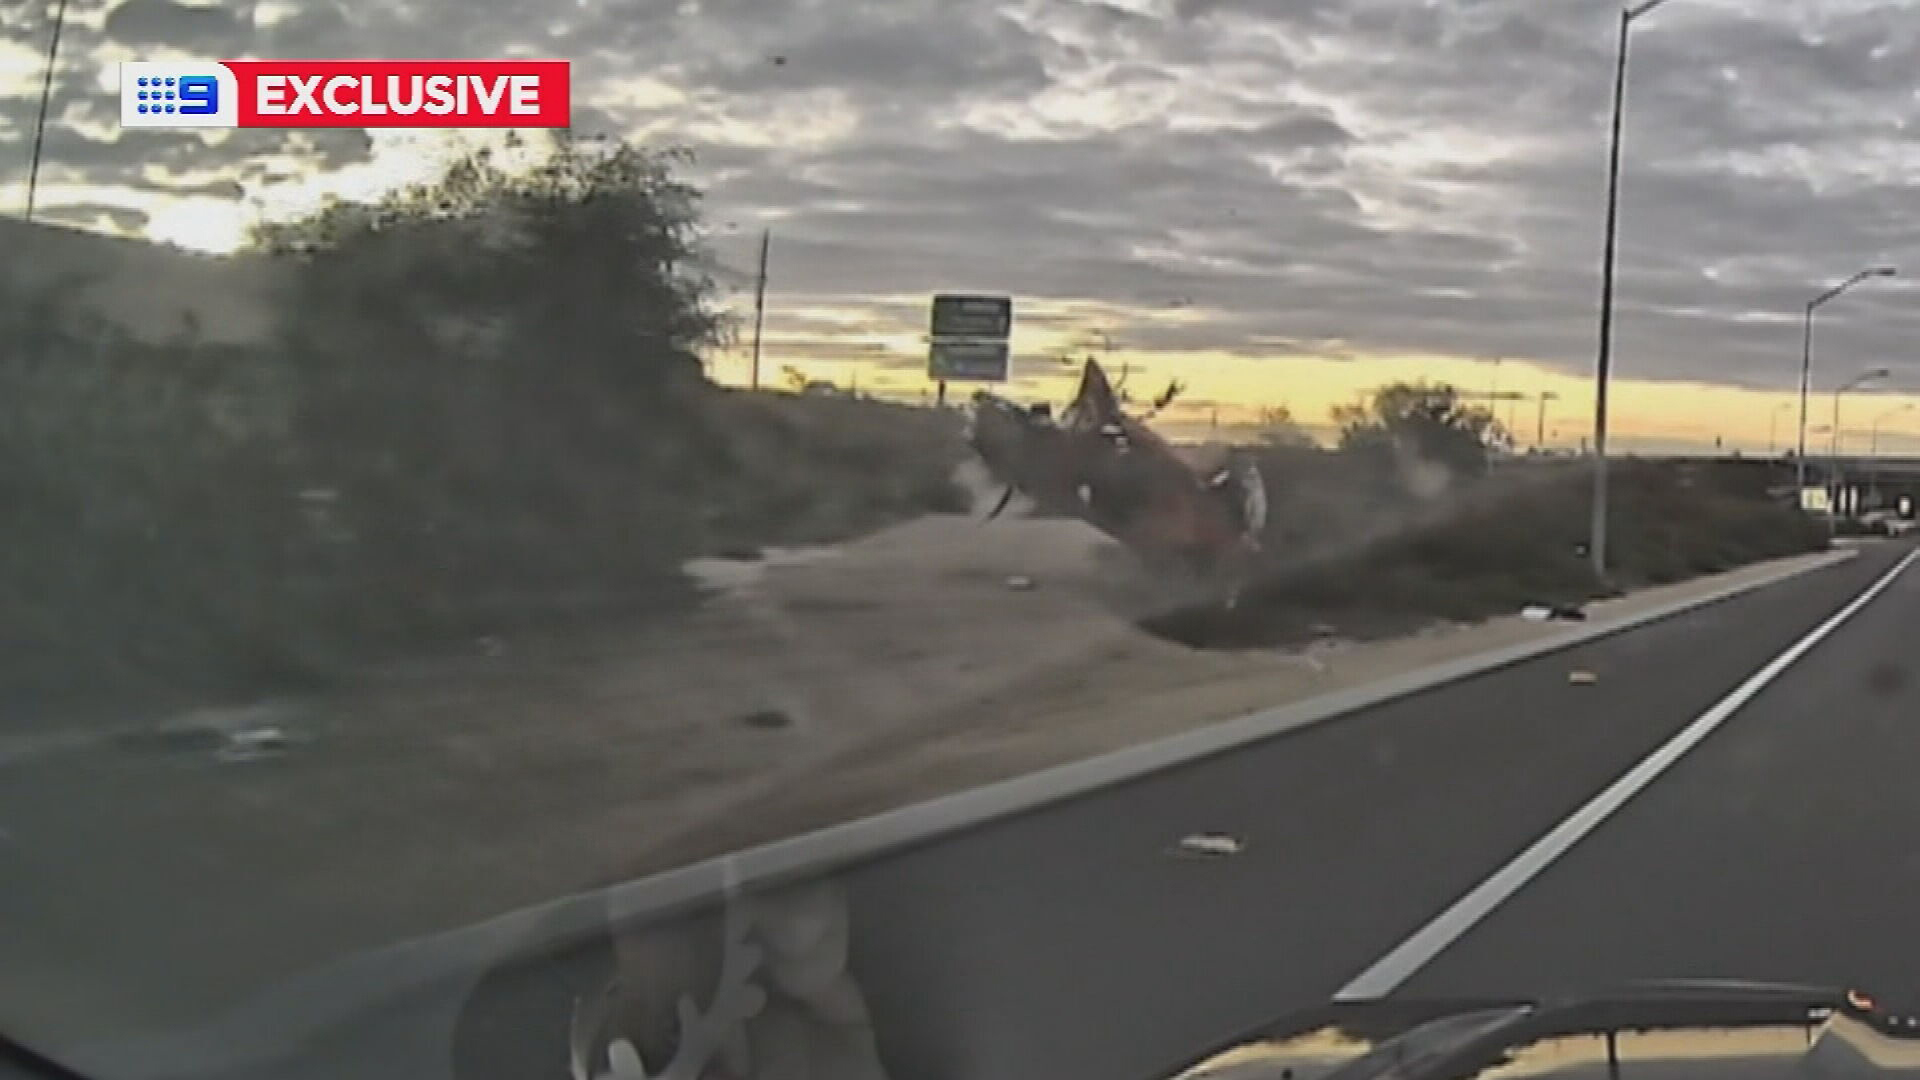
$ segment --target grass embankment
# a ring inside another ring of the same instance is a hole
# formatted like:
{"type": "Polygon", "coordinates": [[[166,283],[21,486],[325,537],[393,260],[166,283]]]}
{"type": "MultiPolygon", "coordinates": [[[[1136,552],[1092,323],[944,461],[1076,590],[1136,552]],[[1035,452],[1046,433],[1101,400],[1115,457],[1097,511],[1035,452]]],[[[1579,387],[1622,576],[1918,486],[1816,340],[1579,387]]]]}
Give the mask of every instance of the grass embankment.
{"type": "Polygon", "coordinates": [[[681,611],[693,598],[678,569],[693,555],[833,541],[932,511],[963,511],[967,500],[950,479],[963,450],[955,414],[855,399],[734,392],[697,382],[634,406],[605,439],[564,419],[531,427],[521,404],[499,395],[497,413],[475,405],[475,395],[435,412],[369,387],[364,414],[394,417],[371,434],[317,440],[298,426],[303,380],[273,351],[138,343],[96,329],[42,333],[0,356],[0,497],[5,503],[9,539],[0,554],[0,705],[20,724],[93,709],[150,709],[317,687],[356,665],[471,644],[476,637],[681,611]]]}
{"type": "Polygon", "coordinates": [[[1522,463],[1434,500],[1394,497],[1392,486],[1331,454],[1311,450],[1268,453],[1265,463],[1273,507],[1269,564],[1233,613],[1182,611],[1153,620],[1147,628],[1175,640],[1219,648],[1301,642],[1328,625],[1344,636],[1368,637],[1401,632],[1435,621],[1469,622],[1518,611],[1531,604],[1577,604],[1639,586],[1666,584],[1763,560],[1820,550],[1827,546],[1826,530],[1801,512],[1766,496],[1764,471],[1738,465],[1626,460],[1614,464],[1611,485],[1610,581],[1597,581],[1586,558],[1592,477],[1584,462],[1522,463]]]}

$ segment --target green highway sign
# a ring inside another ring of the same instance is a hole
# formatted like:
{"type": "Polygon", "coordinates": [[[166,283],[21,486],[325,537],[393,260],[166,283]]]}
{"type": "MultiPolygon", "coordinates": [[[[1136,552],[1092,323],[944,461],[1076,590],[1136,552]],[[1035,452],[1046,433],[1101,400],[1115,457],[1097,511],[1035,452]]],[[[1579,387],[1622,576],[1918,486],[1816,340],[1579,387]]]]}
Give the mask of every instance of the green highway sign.
{"type": "Polygon", "coordinates": [[[1012,302],[1011,297],[952,294],[944,294],[933,297],[931,328],[931,336],[935,338],[972,338],[1005,339],[1009,336],[1012,323],[1012,302]]]}
{"type": "Polygon", "coordinates": [[[959,341],[936,341],[931,346],[929,377],[938,381],[1007,381],[1010,370],[1010,346],[1004,341],[963,340],[959,341]]]}

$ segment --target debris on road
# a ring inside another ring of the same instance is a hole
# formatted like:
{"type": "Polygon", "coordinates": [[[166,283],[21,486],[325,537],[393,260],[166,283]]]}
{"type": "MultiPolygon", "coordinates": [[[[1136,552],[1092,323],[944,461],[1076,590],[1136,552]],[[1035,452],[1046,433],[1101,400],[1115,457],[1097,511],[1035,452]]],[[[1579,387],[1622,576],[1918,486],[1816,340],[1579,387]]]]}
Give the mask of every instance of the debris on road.
{"type": "Polygon", "coordinates": [[[1589,671],[1572,671],[1568,677],[1568,682],[1572,685],[1595,685],[1598,681],[1597,675],[1589,671]]]}
{"type": "Polygon", "coordinates": [[[1213,857],[1226,857],[1240,854],[1244,849],[1244,843],[1233,836],[1217,833],[1196,833],[1184,837],[1179,844],[1179,850],[1184,853],[1213,857]]]}
{"type": "Polygon", "coordinates": [[[1034,579],[1030,577],[1017,575],[1006,578],[1006,586],[1010,589],[1016,591],[1031,591],[1037,587],[1034,579]]]}
{"type": "Polygon", "coordinates": [[[1523,609],[1521,613],[1522,618],[1533,622],[1559,621],[1585,622],[1588,616],[1582,609],[1569,605],[1532,605],[1523,609]]]}
{"type": "Polygon", "coordinates": [[[269,726],[260,728],[237,730],[228,733],[225,745],[217,751],[215,757],[224,762],[245,762],[278,755],[287,749],[290,742],[286,733],[282,728],[269,726]]]}
{"type": "Polygon", "coordinates": [[[749,713],[739,718],[741,723],[749,727],[765,730],[783,729],[792,725],[792,716],[783,710],[775,708],[759,710],[749,713]]]}

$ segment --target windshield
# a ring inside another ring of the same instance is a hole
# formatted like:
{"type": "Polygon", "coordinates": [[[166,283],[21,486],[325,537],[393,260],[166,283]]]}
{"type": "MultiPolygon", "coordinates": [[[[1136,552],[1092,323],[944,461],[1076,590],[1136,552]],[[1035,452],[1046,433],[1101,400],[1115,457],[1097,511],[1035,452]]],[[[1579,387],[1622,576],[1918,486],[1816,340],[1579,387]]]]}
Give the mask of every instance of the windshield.
{"type": "Polygon", "coordinates": [[[0,1035],[98,1076],[395,1073],[770,1076],[799,1060],[840,1076],[1148,1074],[1295,1009],[1401,993],[1514,1000],[1645,977],[1765,978],[1870,989],[1912,976],[1912,952],[1839,927],[1905,925],[1912,715],[1910,554],[1920,467],[1909,125],[1920,24],[1905,2],[1414,0],[650,0],[621,4],[334,0],[11,0],[0,5],[0,1035]]]}

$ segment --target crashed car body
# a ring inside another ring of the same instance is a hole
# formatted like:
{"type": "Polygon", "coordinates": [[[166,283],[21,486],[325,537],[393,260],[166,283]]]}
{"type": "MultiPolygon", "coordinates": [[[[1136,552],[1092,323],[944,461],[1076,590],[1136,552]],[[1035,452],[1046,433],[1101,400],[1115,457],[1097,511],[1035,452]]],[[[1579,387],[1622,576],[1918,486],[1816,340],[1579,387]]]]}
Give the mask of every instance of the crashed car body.
{"type": "Polygon", "coordinates": [[[987,391],[976,393],[967,438],[987,469],[1007,489],[990,517],[999,514],[1018,491],[1044,512],[1074,516],[1115,538],[1153,570],[1180,570],[1221,588],[1230,604],[1253,566],[1267,514],[1266,489],[1257,465],[1243,455],[1222,447],[1176,448],[1139,419],[1126,415],[1103,369],[1089,359],[1076,396],[1057,421],[1043,408],[1030,409],[987,391]]]}

